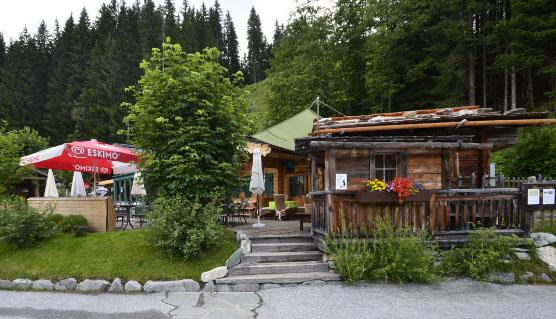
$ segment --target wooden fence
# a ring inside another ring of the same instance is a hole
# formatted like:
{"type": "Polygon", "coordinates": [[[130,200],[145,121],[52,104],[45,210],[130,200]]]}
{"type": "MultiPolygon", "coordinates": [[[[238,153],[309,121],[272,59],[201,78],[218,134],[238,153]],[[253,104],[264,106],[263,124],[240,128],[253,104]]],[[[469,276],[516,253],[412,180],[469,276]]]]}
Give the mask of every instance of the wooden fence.
{"type": "Polygon", "coordinates": [[[455,190],[437,191],[429,201],[406,201],[401,204],[394,202],[361,202],[356,200],[355,192],[327,192],[313,193],[311,197],[313,202],[312,218],[313,232],[320,234],[333,234],[343,230],[353,233],[358,233],[361,229],[372,230],[377,218],[384,218],[389,217],[394,225],[405,225],[414,231],[427,230],[433,234],[442,232],[459,231],[467,231],[478,226],[493,227],[500,229],[519,229],[526,230],[528,226],[528,219],[520,204],[520,192],[516,189],[469,189],[465,190],[455,190]]]}

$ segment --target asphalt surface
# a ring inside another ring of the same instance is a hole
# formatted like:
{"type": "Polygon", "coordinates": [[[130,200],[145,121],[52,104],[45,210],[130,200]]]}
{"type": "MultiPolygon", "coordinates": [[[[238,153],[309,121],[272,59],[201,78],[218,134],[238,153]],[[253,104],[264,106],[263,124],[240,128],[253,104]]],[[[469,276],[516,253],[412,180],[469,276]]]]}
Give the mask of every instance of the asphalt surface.
{"type": "Polygon", "coordinates": [[[531,286],[519,285],[505,286],[476,282],[468,280],[447,281],[437,285],[397,285],[381,284],[353,287],[345,287],[330,285],[322,287],[306,287],[284,288],[260,292],[263,302],[262,306],[257,309],[259,319],[287,318],[292,319],[317,318],[321,319],[362,318],[370,319],[377,318],[448,318],[452,319],[465,318],[486,318],[490,319],[507,318],[556,318],[556,286],[531,286]]]}
{"type": "MultiPolygon", "coordinates": [[[[507,318],[556,318],[556,286],[509,285],[505,286],[476,282],[468,280],[457,280],[434,285],[399,285],[379,284],[351,287],[332,285],[314,287],[302,286],[264,290],[257,293],[262,303],[251,311],[251,318],[263,319],[286,318],[291,319],[392,318],[486,318],[490,319],[507,318]]],[[[46,319],[93,318],[97,319],[125,318],[171,318],[194,318],[185,300],[180,300],[179,295],[153,294],[123,295],[111,294],[90,295],[70,293],[0,291],[0,319],[46,319]]],[[[231,317],[221,313],[218,318],[231,317]]],[[[233,308],[233,298],[228,305],[233,308]]]]}

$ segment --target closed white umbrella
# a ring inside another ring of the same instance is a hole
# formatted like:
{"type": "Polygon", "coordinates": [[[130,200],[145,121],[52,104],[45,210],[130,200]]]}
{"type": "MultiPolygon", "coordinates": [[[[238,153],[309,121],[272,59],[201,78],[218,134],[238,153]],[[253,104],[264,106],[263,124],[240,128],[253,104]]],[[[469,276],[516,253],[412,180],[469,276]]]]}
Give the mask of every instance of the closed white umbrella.
{"type": "Polygon", "coordinates": [[[70,192],[71,197],[84,197],[86,196],[86,192],[84,183],[83,178],[81,172],[74,172],[72,181],[71,194],[70,192]]]}
{"type": "Polygon", "coordinates": [[[47,180],[45,190],[44,197],[59,197],[59,194],[56,185],[54,175],[52,169],[49,169],[48,172],[47,180]]]}
{"type": "Polygon", "coordinates": [[[137,196],[146,196],[147,194],[145,189],[141,172],[137,171],[134,175],[132,187],[130,193],[130,195],[137,196]]]}
{"type": "Polygon", "coordinates": [[[259,195],[265,191],[264,174],[262,166],[262,156],[260,148],[256,148],[253,152],[253,159],[251,177],[249,189],[252,193],[257,195],[258,209],[258,219],[257,223],[252,225],[254,227],[265,227],[265,225],[260,222],[260,210],[259,195]]]}

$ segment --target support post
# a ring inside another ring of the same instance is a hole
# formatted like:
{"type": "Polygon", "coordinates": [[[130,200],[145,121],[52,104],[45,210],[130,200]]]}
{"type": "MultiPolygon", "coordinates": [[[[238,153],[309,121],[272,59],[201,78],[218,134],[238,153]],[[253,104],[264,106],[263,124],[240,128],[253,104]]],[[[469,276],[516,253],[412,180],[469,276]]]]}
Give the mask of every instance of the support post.
{"type": "Polygon", "coordinates": [[[444,148],[441,152],[442,162],[442,188],[445,189],[451,189],[450,176],[451,178],[450,169],[450,151],[445,149],[444,148]]]}
{"type": "Polygon", "coordinates": [[[311,155],[310,159],[311,161],[311,183],[312,187],[311,190],[312,192],[316,192],[318,188],[318,184],[317,167],[317,160],[316,156],[314,152],[312,152],[311,155]]]}

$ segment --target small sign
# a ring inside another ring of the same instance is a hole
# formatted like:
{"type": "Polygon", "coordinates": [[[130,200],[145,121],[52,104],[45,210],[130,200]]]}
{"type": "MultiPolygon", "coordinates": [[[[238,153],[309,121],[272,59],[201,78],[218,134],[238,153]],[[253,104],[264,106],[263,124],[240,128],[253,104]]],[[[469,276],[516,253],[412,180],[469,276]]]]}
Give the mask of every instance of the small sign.
{"type": "Polygon", "coordinates": [[[539,205],[540,203],[540,190],[531,188],[532,189],[528,189],[527,204],[530,205],[539,205]]]}
{"type": "Polygon", "coordinates": [[[543,204],[546,205],[554,205],[555,203],[555,189],[543,189],[543,204]]]}
{"type": "Polygon", "coordinates": [[[336,189],[339,190],[343,190],[347,189],[347,174],[336,174],[336,189]]]}

